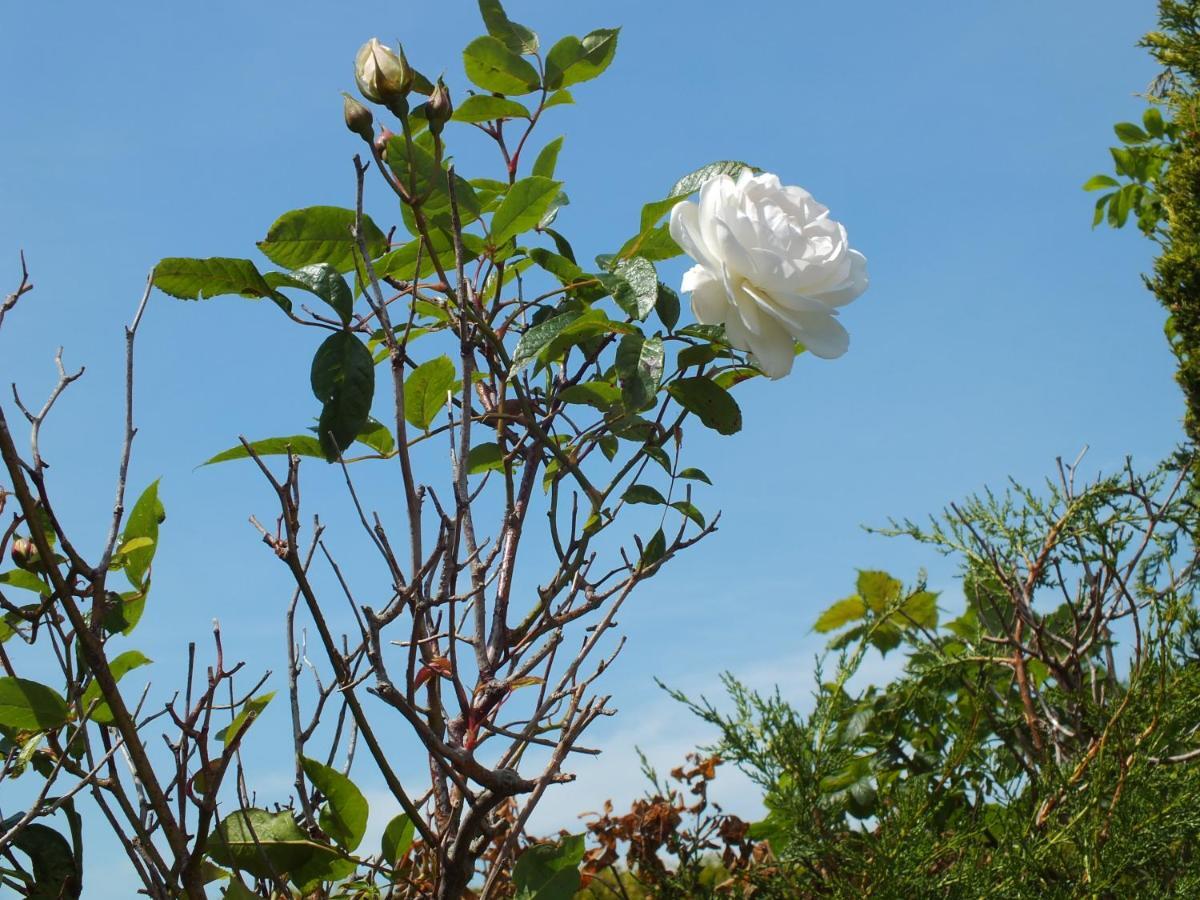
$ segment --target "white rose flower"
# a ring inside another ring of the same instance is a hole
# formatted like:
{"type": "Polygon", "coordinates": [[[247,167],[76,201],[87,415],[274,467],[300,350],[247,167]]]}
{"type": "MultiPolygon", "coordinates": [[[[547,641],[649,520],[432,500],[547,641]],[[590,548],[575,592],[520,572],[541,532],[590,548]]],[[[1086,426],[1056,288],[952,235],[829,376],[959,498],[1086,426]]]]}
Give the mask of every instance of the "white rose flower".
{"type": "Polygon", "coordinates": [[[782,378],[792,370],[795,341],[800,341],[813,355],[833,359],[845,353],[850,337],[836,317],[838,308],[857,298],[868,286],[865,256],[849,246],[845,227],[829,217],[829,210],[799,186],[783,186],[776,175],[743,171],[736,181],[725,174],[711,178],[700,188],[698,204],[686,200],[672,207],[669,232],[682,249],[698,263],[683,276],[682,291],[690,292],[693,311],[700,324],[723,325],[731,346],[751,353],[756,364],[772,379],[782,378]]]}

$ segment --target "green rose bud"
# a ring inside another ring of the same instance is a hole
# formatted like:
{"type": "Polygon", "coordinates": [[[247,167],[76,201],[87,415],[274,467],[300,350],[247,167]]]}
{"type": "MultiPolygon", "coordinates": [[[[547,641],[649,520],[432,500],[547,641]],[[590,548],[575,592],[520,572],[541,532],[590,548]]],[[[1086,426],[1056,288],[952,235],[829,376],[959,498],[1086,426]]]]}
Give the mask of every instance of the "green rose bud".
{"type": "Polygon", "coordinates": [[[368,143],[374,140],[373,117],[369,109],[344,92],[344,116],[347,127],[350,131],[358,135],[368,143]]]}
{"type": "Polygon", "coordinates": [[[372,38],[360,48],[356,57],[355,76],[359,90],[366,99],[384,105],[398,115],[403,115],[407,108],[407,96],[413,86],[414,74],[405,57],[402,48],[395,52],[384,45],[376,38],[372,38]]]}
{"type": "Polygon", "coordinates": [[[453,113],[453,106],[448,89],[440,76],[436,85],[426,104],[426,117],[429,123],[430,131],[435,135],[441,132],[445,124],[451,117],[453,113]]]}

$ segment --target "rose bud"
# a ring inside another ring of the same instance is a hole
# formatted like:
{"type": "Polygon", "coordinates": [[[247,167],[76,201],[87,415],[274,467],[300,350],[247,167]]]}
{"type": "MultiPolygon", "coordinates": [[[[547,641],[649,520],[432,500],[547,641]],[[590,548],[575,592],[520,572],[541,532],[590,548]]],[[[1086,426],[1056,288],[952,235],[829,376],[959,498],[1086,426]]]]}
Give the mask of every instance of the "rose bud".
{"type": "Polygon", "coordinates": [[[453,113],[453,106],[449,91],[441,77],[439,77],[435,87],[426,104],[426,116],[432,134],[440,134],[445,124],[451,117],[453,113]]]}
{"type": "Polygon", "coordinates": [[[373,117],[369,109],[344,92],[344,117],[347,128],[352,132],[358,135],[365,141],[369,143],[374,140],[373,117]]]}
{"type": "Polygon", "coordinates": [[[407,96],[413,86],[414,74],[405,57],[402,48],[395,52],[384,45],[376,38],[372,38],[359,49],[355,63],[355,76],[358,87],[363,96],[372,102],[383,104],[398,115],[403,115],[407,108],[407,96]]]}
{"type": "Polygon", "coordinates": [[[38,571],[40,562],[40,556],[33,542],[27,538],[15,537],[12,543],[10,555],[13,563],[19,567],[28,571],[38,571]]]}
{"type": "Polygon", "coordinates": [[[388,143],[395,134],[385,127],[380,130],[379,135],[374,138],[374,146],[377,151],[385,160],[388,143]]]}

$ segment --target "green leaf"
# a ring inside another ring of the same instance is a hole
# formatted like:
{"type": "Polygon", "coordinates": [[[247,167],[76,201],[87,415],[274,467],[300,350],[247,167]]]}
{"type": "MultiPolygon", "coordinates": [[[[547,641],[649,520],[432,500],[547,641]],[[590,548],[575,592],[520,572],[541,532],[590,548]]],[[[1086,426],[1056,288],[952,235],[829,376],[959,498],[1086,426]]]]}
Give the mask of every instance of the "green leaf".
{"type": "Polygon", "coordinates": [[[648,229],[626,242],[618,252],[617,256],[621,258],[640,256],[652,261],[659,261],[671,259],[684,253],[670,233],[669,224],[665,224],[648,229]]]}
{"type": "Polygon", "coordinates": [[[727,175],[736,180],[744,170],[759,171],[753,167],[741,161],[725,160],[708,164],[684,176],[678,180],[669,192],[668,197],[678,199],[688,196],[697,191],[708,180],[719,175],[727,175]]]}
{"type": "Polygon", "coordinates": [[[580,873],[573,869],[564,869],[554,873],[535,890],[519,890],[516,895],[516,900],[571,900],[578,894],[582,879],[580,873]]]}
{"type": "Polygon", "coordinates": [[[395,866],[399,864],[407,854],[413,843],[415,832],[415,826],[409,817],[405,814],[399,814],[392,819],[384,830],[381,843],[382,856],[390,865],[395,866]]]}
{"type": "Polygon", "coordinates": [[[850,622],[865,618],[867,607],[862,597],[854,595],[835,602],[819,616],[814,626],[814,630],[820,633],[826,633],[840,628],[850,622]]]}
{"type": "Polygon", "coordinates": [[[276,692],[272,691],[246,701],[242,708],[229,725],[215,734],[216,738],[221,740],[227,748],[235,739],[239,739],[270,702],[276,692]]]}
{"type": "MultiPolygon", "coordinates": [[[[148,547],[153,545],[154,541],[147,537],[139,537],[124,543],[115,551],[114,558],[121,558],[132,551],[148,547]]],[[[114,568],[111,564],[109,568],[114,568]]]]}
{"type": "Polygon", "coordinates": [[[147,580],[145,588],[139,589],[118,594],[109,594],[110,603],[103,621],[104,627],[111,633],[119,632],[126,635],[130,634],[134,629],[142,616],[145,607],[149,583],[147,580]]]}
{"type": "Polygon", "coordinates": [[[306,776],[325,798],[325,804],[320,814],[319,825],[338,845],[348,852],[353,852],[359,845],[365,833],[368,817],[368,804],[362,793],[346,775],[313,759],[302,757],[301,763],[306,776]]]}
{"type": "MultiPolygon", "coordinates": [[[[427,220],[436,227],[431,237],[437,256],[452,252],[453,242],[450,232],[453,227],[449,189],[448,171],[436,156],[432,134],[425,133],[416,137],[410,145],[402,136],[393,136],[387,144],[387,162],[398,181],[422,198],[422,209],[427,220]]],[[[480,215],[481,205],[470,183],[455,174],[454,187],[461,222],[464,226],[475,221],[480,215]]],[[[411,208],[405,204],[401,211],[406,227],[416,236],[419,232],[411,208]]],[[[464,251],[474,236],[463,235],[464,251]]],[[[423,256],[430,254],[427,245],[423,256]]]]}
{"type": "Polygon", "coordinates": [[[653,444],[647,444],[642,448],[641,452],[652,459],[661,466],[666,473],[670,476],[672,469],[671,460],[667,453],[660,447],[653,444]]]}
{"type": "Polygon", "coordinates": [[[532,167],[532,175],[548,178],[554,177],[558,157],[564,142],[564,137],[560,136],[546,144],[539,153],[532,167]]]}
{"type": "MultiPolygon", "coordinates": [[[[0,617],[0,645],[6,642],[15,635],[20,634],[24,635],[26,633],[24,629],[25,622],[20,615],[13,611],[6,611],[0,617]]],[[[27,607],[21,607],[22,610],[27,610],[27,607]]]]}
{"type": "Polygon", "coordinates": [[[913,627],[936,628],[938,619],[938,612],[936,601],[938,595],[934,592],[922,591],[913,594],[905,600],[896,617],[898,624],[902,627],[913,627]]]}
{"type": "Polygon", "coordinates": [[[1114,125],[1114,131],[1119,139],[1124,143],[1129,144],[1138,144],[1147,142],[1150,138],[1140,127],[1133,123],[1124,122],[1114,125]]]}
{"type": "Polygon", "coordinates": [[[660,527],[645,546],[641,555],[640,564],[643,566],[649,566],[659,561],[664,556],[666,547],[664,530],[660,527]]]}
{"type": "Polygon", "coordinates": [[[621,392],[619,388],[609,382],[599,381],[589,381],[570,386],[560,391],[557,396],[564,403],[589,405],[605,413],[621,403],[621,392]]]}
{"type": "Polygon", "coordinates": [[[353,875],[357,868],[355,861],[341,857],[333,848],[324,848],[324,852],[316,851],[299,867],[291,873],[291,882],[298,887],[300,896],[306,897],[321,896],[319,890],[324,883],[343,881],[353,875]]]}
{"type": "Polygon", "coordinates": [[[340,273],[327,263],[318,263],[302,267],[289,273],[267,273],[266,280],[271,283],[273,288],[290,287],[304,290],[320,298],[336,312],[343,324],[348,324],[352,316],[353,298],[349,287],[340,273]]]}
{"type": "Polygon", "coordinates": [[[680,317],[680,299],[677,293],[671,288],[660,282],[657,288],[657,294],[655,302],[655,310],[660,320],[666,328],[668,332],[674,329],[680,317]]]}
{"type": "Polygon", "coordinates": [[[680,479],[695,480],[711,485],[712,483],[706,473],[699,469],[690,467],[682,470],[675,476],[680,479]]]}
{"type": "Polygon", "coordinates": [[[616,265],[614,272],[625,282],[613,292],[613,299],[630,317],[639,321],[644,320],[655,307],[659,296],[657,274],[652,262],[639,256],[621,261],[616,265]]]}
{"type": "Polygon", "coordinates": [[[480,12],[489,34],[503,42],[506,47],[515,53],[532,54],[537,52],[539,45],[537,34],[526,27],[509,20],[499,0],[479,0],[480,12]]]}
{"type": "Polygon", "coordinates": [[[165,518],[165,511],[158,495],[158,480],[156,479],[143,492],[130,511],[125,523],[121,543],[126,544],[138,538],[149,538],[152,543],[126,553],[124,559],[124,570],[131,583],[144,591],[146,587],[146,579],[158,546],[159,525],[165,518]]]}
{"type": "Polygon", "coordinates": [[[0,677],[0,726],[21,730],[42,731],[57,729],[68,721],[69,711],[65,700],[57,691],[38,682],[15,677],[0,677]]]}
{"type": "Polygon", "coordinates": [[[51,594],[51,588],[34,573],[21,569],[15,569],[0,574],[0,585],[31,591],[43,595],[51,594]]]}
{"type": "Polygon", "coordinates": [[[588,34],[581,40],[573,36],[564,37],[553,46],[546,57],[545,68],[545,82],[548,89],[554,90],[592,79],[601,74],[611,63],[616,51],[619,29],[599,29],[588,34]]]}
{"type": "Polygon", "coordinates": [[[740,408],[733,398],[726,390],[707,378],[698,376],[678,380],[668,385],[667,391],[682,407],[698,416],[703,424],[721,434],[729,435],[741,431],[742,419],[740,408]]]}
{"type": "Polygon", "coordinates": [[[1115,188],[1120,187],[1120,183],[1116,180],[1107,175],[1099,174],[1089,179],[1081,188],[1086,191],[1092,191],[1104,188],[1115,188]]]}
{"type": "Polygon", "coordinates": [[[467,471],[469,475],[481,474],[490,470],[504,470],[503,454],[498,444],[494,442],[489,442],[478,445],[470,449],[466,461],[467,471]]]}
{"type": "Polygon", "coordinates": [[[289,811],[271,813],[265,810],[250,808],[236,811],[220,822],[208,840],[208,853],[214,862],[246,872],[255,877],[268,878],[294,873],[315,858],[323,861],[337,858],[336,852],[311,840],[299,827],[289,811]]]}
{"type": "Polygon", "coordinates": [[[620,439],[638,443],[643,445],[661,435],[661,429],[659,425],[643,417],[632,414],[628,414],[617,417],[609,417],[609,427],[613,435],[620,439]]]}
{"type": "Polygon", "coordinates": [[[552,238],[559,254],[572,262],[577,264],[577,259],[573,251],[569,242],[565,237],[558,232],[549,228],[545,228],[544,233],[552,238]]]}
{"type": "Polygon", "coordinates": [[[540,86],[540,80],[536,69],[499,39],[490,35],[476,38],[463,51],[464,66],[468,78],[475,84],[488,91],[501,94],[520,95],[532,92],[540,86]]]}
{"type": "Polygon", "coordinates": [[[881,612],[898,598],[902,587],[901,582],[893,578],[886,572],[871,570],[860,570],[857,580],[856,589],[859,596],[864,599],[871,609],[877,613],[881,612]]]}
{"type": "Polygon", "coordinates": [[[704,366],[716,358],[719,353],[719,348],[711,344],[705,345],[695,345],[686,347],[678,353],[676,363],[678,368],[683,369],[695,366],[704,366]]]}
{"type": "MultiPolygon", "coordinates": [[[[374,265],[377,277],[391,276],[400,280],[409,281],[432,274],[435,270],[433,256],[420,238],[403,245],[379,258],[374,265]],[[420,273],[416,269],[418,255],[421,262],[420,273]]],[[[435,229],[431,235],[438,258],[452,259],[453,250],[450,242],[442,239],[443,233],[435,229]]],[[[466,245],[467,235],[464,235],[464,255],[466,260],[474,259],[478,254],[466,245]]]]}
{"type": "Polygon", "coordinates": [[[551,94],[547,99],[543,105],[543,109],[548,109],[554,106],[572,104],[575,102],[573,96],[568,90],[560,89],[551,94]]]}
{"type": "Polygon", "coordinates": [[[665,505],[667,501],[659,491],[652,486],[640,484],[634,484],[625,491],[622,498],[626,503],[635,504],[665,505]]]}
{"type": "MultiPolygon", "coordinates": [[[[131,670],[150,664],[152,661],[139,651],[131,650],[122,653],[109,662],[109,667],[114,680],[118,682],[131,670]]],[[[98,682],[94,678],[80,697],[80,708],[86,712],[90,705],[101,698],[101,690],[98,682]]],[[[93,721],[102,724],[111,724],[113,720],[112,713],[107,703],[98,704],[89,717],[93,721]]]]}
{"type": "Polygon", "coordinates": [[[696,506],[690,502],[686,501],[675,501],[669,505],[694,522],[700,527],[704,528],[706,524],[704,516],[696,506]]]}
{"type": "Polygon", "coordinates": [[[619,439],[614,435],[609,434],[598,437],[597,442],[605,456],[610,462],[614,459],[619,448],[619,439]]]}
{"type": "Polygon", "coordinates": [[[622,338],[615,355],[615,367],[625,405],[630,411],[640,411],[654,404],[663,373],[664,351],[662,340],[656,337],[647,339],[638,334],[629,334],[622,338]]]}
{"type": "Polygon", "coordinates": [[[583,314],[578,311],[568,311],[529,328],[521,336],[514,350],[510,374],[515,374],[537,358],[542,349],[583,314]]]}
{"type": "Polygon", "coordinates": [[[1161,113],[1157,107],[1150,107],[1143,113],[1143,123],[1146,131],[1151,137],[1158,138],[1164,136],[1166,128],[1161,113]]]}
{"type": "Polygon", "coordinates": [[[456,372],[453,362],[445,354],[420,365],[406,377],[404,388],[405,419],[415,427],[426,431],[448,399],[448,392],[455,384],[456,372]]]}
{"type": "Polygon", "coordinates": [[[523,900],[571,900],[579,889],[580,879],[578,867],[583,858],[585,849],[583,835],[566,836],[557,843],[541,843],[528,847],[517,860],[512,869],[513,886],[517,889],[517,897],[523,900]]]}
{"type": "Polygon", "coordinates": [[[564,207],[570,205],[570,200],[568,196],[565,192],[560,191],[551,202],[546,211],[537,223],[536,227],[539,231],[544,229],[551,225],[556,219],[559,211],[564,207]]]}
{"type": "Polygon", "coordinates": [[[561,358],[570,348],[585,343],[598,336],[616,333],[628,333],[633,330],[631,326],[611,319],[601,309],[589,309],[568,325],[543,347],[537,357],[539,366],[547,365],[561,358]]]}
{"type": "Polygon", "coordinates": [[[510,99],[488,95],[472,95],[465,100],[455,109],[451,119],[458,122],[469,123],[480,123],[499,119],[530,118],[531,114],[525,106],[518,102],[510,99]]]}
{"type": "Polygon", "coordinates": [[[1113,159],[1115,170],[1118,175],[1134,176],[1136,171],[1136,166],[1133,155],[1130,150],[1125,148],[1109,147],[1110,153],[1113,159]]]}
{"type": "Polygon", "coordinates": [[[67,839],[50,827],[34,822],[26,825],[12,840],[12,846],[28,856],[32,864],[33,886],[31,891],[22,895],[29,900],[76,900],[82,893],[82,870],[67,839]]]}
{"type": "Polygon", "coordinates": [[[251,260],[228,258],[164,258],[156,265],[152,277],[154,285],[168,295],[181,299],[198,300],[224,295],[236,295],[255,298],[273,297],[275,292],[251,260]]]}
{"type": "Polygon", "coordinates": [[[726,339],[723,325],[712,325],[692,324],[680,329],[678,333],[681,336],[692,337],[711,342],[718,343],[724,346],[728,346],[726,339]]]}
{"type": "Polygon", "coordinates": [[[900,644],[902,637],[900,628],[892,621],[888,621],[871,631],[869,642],[878,649],[884,657],[891,650],[900,644]]]}
{"type": "Polygon", "coordinates": [[[582,286],[589,284],[598,285],[595,279],[586,273],[575,263],[568,258],[564,256],[539,247],[529,249],[529,258],[542,268],[554,276],[565,286],[575,285],[582,286]]]}
{"type": "MultiPolygon", "coordinates": [[[[357,246],[352,233],[357,218],[354,210],[328,206],[314,206],[285,213],[272,224],[265,239],[256,245],[272,262],[289,269],[296,269],[316,263],[326,263],[341,273],[353,269],[357,246]]],[[[386,237],[370,218],[363,215],[363,231],[368,253],[373,260],[388,250],[386,237]]]]}
{"type": "Polygon", "coordinates": [[[675,206],[684,201],[688,195],[671,195],[664,199],[652,202],[644,205],[641,212],[639,229],[641,233],[646,233],[653,227],[675,206]]]}
{"type": "Polygon", "coordinates": [[[367,423],[355,438],[357,442],[364,444],[384,456],[391,454],[395,448],[395,440],[390,430],[385,426],[373,418],[368,418],[367,423]]]}
{"type": "Polygon", "coordinates": [[[361,341],[350,331],[340,331],[329,336],[321,345],[314,356],[311,372],[311,384],[314,394],[323,405],[318,427],[318,437],[327,459],[334,460],[353,443],[368,422],[375,383],[374,358],[361,341]]]}
{"type": "Polygon", "coordinates": [[[560,192],[561,183],[542,176],[531,176],[513,184],[499,207],[493,215],[490,238],[492,245],[498,247],[506,241],[537,225],[560,192]]]}
{"type": "MultiPolygon", "coordinates": [[[[325,454],[317,438],[307,435],[293,435],[295,436],[270,438],[250,442],[250,446],[259,456],[284,455],[290,452],[300,456],[324,458],[325,454]]],[[[244,446],[240,444],[219,453],[206,461],[201,465],[209,465],[237,459],[249,458],[250,454],[244,446]]]]}

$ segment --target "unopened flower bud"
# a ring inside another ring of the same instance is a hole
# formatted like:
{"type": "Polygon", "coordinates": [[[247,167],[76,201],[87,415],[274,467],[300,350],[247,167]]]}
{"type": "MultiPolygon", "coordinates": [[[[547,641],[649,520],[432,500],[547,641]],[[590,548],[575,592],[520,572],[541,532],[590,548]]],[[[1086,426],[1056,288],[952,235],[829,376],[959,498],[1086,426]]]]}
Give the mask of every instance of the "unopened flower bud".
{"type": "Polygon", "coordinates": [[[387,149],[388,143],[395,134],[385,127],[384,127],[374,139],[374,146],[377,152],[386,159],[387,149]]]}
{"type": "Polygon", "coordinates": [[[451,117],[453,113],[453,106],[449,91],[441,77],[439,77],[436,85],[426,104],[426,117],[429,123],[430,131],[435,135],[441,132],[445,124],[451,117]]]}
{"type": "Polygon", "coordinates": [[[369,109],[347,94],[343,93],[344,99],[344,116],[347,127],[350,131],[358,135],[365,141],[369,142],[374,141],[373,116],[369,109]]]}
{"type": "Polygon", "coordinates": [[[356,57],[355,68],[356,83],[363,96],[372,102],[383,104],[398,115],[402,114],[396,109],[406,107],[406,98],[413,85],[414,74],[405,57],[402,48],[394,51],[384,45],[376,38],[372,38],[360,48],[356,57]]]}
{"type": "Polygon", "coordinates": [[[40,563],[40,556],[33,542],[27,538],[15,537],[13,541],[10,554],[13,563],[19,567],[28,571],[37,571],[40,563]]]}

